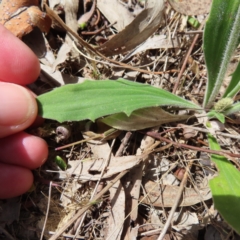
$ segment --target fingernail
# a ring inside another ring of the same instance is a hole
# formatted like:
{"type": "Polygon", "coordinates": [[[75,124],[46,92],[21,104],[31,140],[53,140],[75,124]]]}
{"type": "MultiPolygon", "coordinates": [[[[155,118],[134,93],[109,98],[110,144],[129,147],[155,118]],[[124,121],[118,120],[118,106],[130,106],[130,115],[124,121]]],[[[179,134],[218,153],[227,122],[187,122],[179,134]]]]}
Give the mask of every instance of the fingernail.
{"type": "Polygon", "coordinates": [[[20,86],[15,84],[10,83],[6,83],[0,82],[0,125],[3,126],[13,126],[20,125],[26,122],[31,115],[35,113],[36,109],[35,102],[34,102],[30,92],[23,87],[20,86]]]}

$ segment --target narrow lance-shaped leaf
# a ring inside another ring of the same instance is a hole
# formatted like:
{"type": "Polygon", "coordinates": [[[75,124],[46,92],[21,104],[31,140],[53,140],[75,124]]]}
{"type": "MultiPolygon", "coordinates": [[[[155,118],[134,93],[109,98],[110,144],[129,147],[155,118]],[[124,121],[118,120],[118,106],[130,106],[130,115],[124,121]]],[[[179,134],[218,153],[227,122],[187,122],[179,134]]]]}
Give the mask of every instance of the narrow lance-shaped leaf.
{"type": "Polygon", "coordinates": [[[226,89],[225,93],[223,97],[233,97],[239,92],[240,88],[240,63],[238,63],[238,65],[232,76],[232,78],[227,89],[226,89]]]}
{"type": "Polygon", "coordinates": [[[96,81],[90,81],[88,80],[80,84],[72,84],[57,88],[50,92],[37,97],[37,101],[39,106],[39,114],[45,118],[56,120],[60,122],[67,121],[78,121],[88,119],[93,121],[98,118],[104,116],[116,113],[123,112],[128,116],[135,110],[148,107],[161,106],[176,106],[182,108],[195,109],[199,109],[199,106],[172,94],[166,91],[146,84],[142,84],[129,81],[122,79],[115,81],[108,80],[96,81]]]}
{"type": "Polygon", "coordinates": [[[240,112],[240,102],[236,102],[238,103],[233,104],[231,107],[224,111],[225,116],[226,115],[228,115],[238,112],[240,112]]]}
{"type": "Polygon", "coordinates": [[[209,17],[206,24],[204,32],[204,52],[208,73],[208,77],[207,88],[204,101],[204,107],[210,108],[212,105],[218,93],[223,81],[227,68],[228,64],[233,53],[238,43],[239,38],[240,26],[240,6],[239,1],[233,0],[213,0],[213,1],[209,17]]]}
{"type": "MultiPolygon", "coordinates": [[[[211,159],[216,165],[219,172],[218,176],[210,180],[210,186],[212,193],[215,207],[219,212],[227,223],[240,235],[240,227],[239,223],[240,207],[239,203],[240,195],[240,173],[225,157],[217,155],[211,155],[211,159]]],[[[216,140],[213,136],[209,134],[208,139],[210,146],[211,150],[217,150],[217,151],[221,150],[219,145],[216,140]]]]}

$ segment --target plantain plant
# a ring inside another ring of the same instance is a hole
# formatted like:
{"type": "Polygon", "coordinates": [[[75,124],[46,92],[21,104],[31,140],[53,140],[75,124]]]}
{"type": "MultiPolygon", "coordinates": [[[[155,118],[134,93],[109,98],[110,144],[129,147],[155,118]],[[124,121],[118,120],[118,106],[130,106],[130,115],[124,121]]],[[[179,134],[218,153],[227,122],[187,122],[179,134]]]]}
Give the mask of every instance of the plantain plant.
{"type": "MultiPolygon", "coordinates": [[[[234,0],[213,0],[209,16],[204,31],[204,39],[203,46],[208,76],[207,86],[202,107],[166,91],[144,84],[135,83],[122,79],[115,81],[110,80],[94,81],[87,80],[83,83],[63,86],[43,95],[37,97],[39,108],[39,114],[44,118],[56,120],[60,122],[67,121],[80,121],[86,119],[93,121],[100,118],[106,123],[116,128],[128,130],[135,130],[174,121],[180,117],[169,113],[162,108],[156,108],[165,106],[176,107],[198,111],[206,112],[209,119],[216,118],[224,123],[225,117],[236,112],[240,111],[240,102],[234,103],[234,98],[240,89],[240,65],[238,65],[223,96],[219,96],[219,90],[222,85],[230,59],[239,44],[240,22],[240,5],[238,1],[234,0]],[[135,121],[140,122],[148,122],[148,125],[140,123],[139,125],[134,124],[135,121]]],[[[212,193],[215,207],[232,228],[240,234],[240,226],[238,223],[238,217],[240,214],[240,207],[239,203],[240,195],[240,173],[224,156],[212,155],[211,158],[218,169],[218,176],[210,181],[210,186],[212,193]]],[[[208,134],[209,146],[212,150],[221,150],[214,135],[208,134]]],[[[181,118],[184,119],[189,118],[189,114],[181,118]]],[[[205,127],[209,128],[209,124],[205,127]]]]}

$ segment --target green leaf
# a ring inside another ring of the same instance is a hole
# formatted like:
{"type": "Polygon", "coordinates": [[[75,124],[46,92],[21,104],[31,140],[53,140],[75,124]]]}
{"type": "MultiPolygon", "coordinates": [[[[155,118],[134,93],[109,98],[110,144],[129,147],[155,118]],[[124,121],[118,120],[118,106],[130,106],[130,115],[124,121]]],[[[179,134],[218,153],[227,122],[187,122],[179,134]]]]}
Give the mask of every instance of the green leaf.
{"type": "Polygon", "coordinates": [[[104,116],[121,112],[123,112],[128,116],[135,110],[148,107],[161,106],[174,106],[192,109],[199,109],[199,106],[172,94],[164,90],[147,85],[129,81],[122,79],[115,81],[111,80],[93,81],[86,80],[86,81],[80,84],[71,84],[55,89],[48,93],[38,96],[37,99],[39,110],[39,115],[45,118],[56,120],[60,122],[67,121],[78,121],[88,119],[93,121],[98,118],[104,116]]]}
{"type": "Polygon", "coordinates": [[[118,129],[128,131],[133,131],[152,127],[160,125],[166,123],[175,122],[188,119],[192,116],[188,115],[177,115],[171,114],[158,107],[151,107],[149,108],[139,109],[132,112],[132,113],[129,117],[124,113],[117,113],[100,120],[102,122],[116,129],[118,129]]]}
{"type": "Polygon", "coordinates": [[[60,169],[65,171],[67,168],[67,164],[63,158],[59,156],[57,156],[54,158],[54,162],[58,165],[60,169]]]}
{"type": "Polygon", "coordinates": [[[191,16],[189,16],[187,22],[188,20],[188,22],[192,27],[196,28],[196,29],[200,27],[200,22],[195,18],[191,16]]]}
{"type": "Polygon", "coordinates": [[[240,88],[240,63],[239,63],[235,71],[232,76],[232,78],[227,89],[226,90],[223,97],[233,97],[239,92],[240,88]]]}
{"type": "MultiPolygon", "coordinates": [[[[239,223],[240,207],[239,201],[240,197],[240,173],[225,157],[217,155],[211,155],[211,159],[216,165],[219,171],[219,175],[210,181],[210,186],[212,193],[213,197],[214,205],[226,222],[240,235],[240,227],[239,223]]],[[[221,150],[219,145],[216,140],[213,136],[209,134],[208,139],[210,146],[211,150],[217,150],[217,151],[221,150]]]]}
{"type": "Polygon", "coordinates": [[[240,6],[239,1],[233,0],[213,0],[209,18],[207,21],[204,32],[204,52],[205,58],[208,74],[208,79],[206,92],[203,106],[209,108],[211,107],[216,97],[219,93],[219,90],[221,86],[231,57],[238,44],[240,28],[240,6]]]}
{"type": "Polygon", "coordinates": [[[207,117],[210,119],[215,118],[219,120],[220,122],[225,123],[225,115],[223,113],[217,112],[213,110],[207,113],[207,117]]]}
{"type": "Polygon", "coordinates": [[[237,112],[240,112],[240,102],[236,102],[238,103],[231,105],[233,106],[229,108],[225,111],[224,112],[225,115],[229,115],[237,112]]]}

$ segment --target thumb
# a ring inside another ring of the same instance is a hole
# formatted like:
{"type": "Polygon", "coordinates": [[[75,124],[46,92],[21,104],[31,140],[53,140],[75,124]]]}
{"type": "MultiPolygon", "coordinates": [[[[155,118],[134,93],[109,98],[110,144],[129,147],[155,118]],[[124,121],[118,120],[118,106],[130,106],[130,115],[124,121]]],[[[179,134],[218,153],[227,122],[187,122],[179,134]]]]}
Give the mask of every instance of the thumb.
{"type": "Polygon", "coordinates": [[[31,125],[35,119],[37,114],[37,104],[35,99],[33,95],[30,91],[23,87],[15,84],[9,83],[0,82],[0,137],[4,137],[23,130],[31,125]]]}

